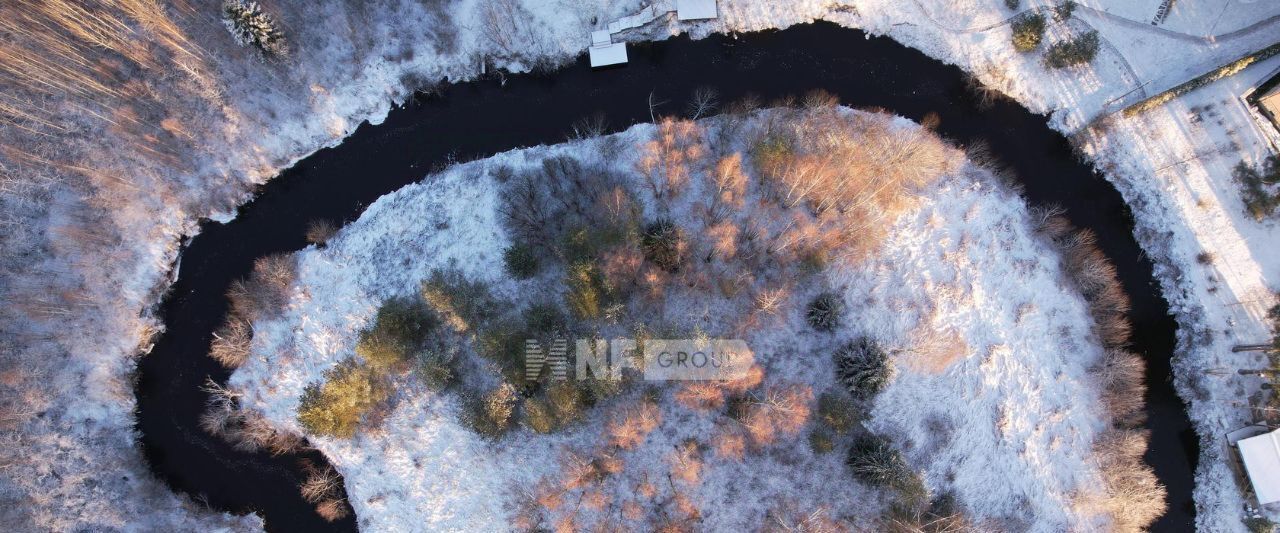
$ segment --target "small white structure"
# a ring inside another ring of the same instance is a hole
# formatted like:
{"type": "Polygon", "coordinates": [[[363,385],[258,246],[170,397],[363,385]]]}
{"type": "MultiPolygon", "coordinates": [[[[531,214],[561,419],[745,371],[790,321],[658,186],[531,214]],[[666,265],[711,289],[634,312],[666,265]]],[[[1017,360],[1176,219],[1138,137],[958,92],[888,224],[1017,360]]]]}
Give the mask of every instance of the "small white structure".
{"type": "Polygon", "coordinates": [[[597,45],[593,44],[589,49],[589,54],[590,64],[593,68],[626,63],[628,61],[625,43],[610,43],[602,45],[597,45]]]}
{"type": "Polygon", "coordinates": [[[607,30],[598,30],[591,33],[592,41],[592,46],[606,46],[611,44],[611,33],[607,30]]]}
{"type": "Polygon", "coordinates": [[[659,0],[636,13],[608,23],[607,29],[591,32],[592,43],[589,49],[590,64],[593,68],[625,63],[628,61],[625,43],[612,43],[612,35],[628,30],[642,27],[674,11],[679,21],[686,21],[714,19],[718,17],[717,0],[659,0]]]}
{"type": "Polygon", "coordinates": [[[1264,434],[1240,440],[1237,444],[1244,466],[1260,505],[1264,505],[1275,502],[1280,501],[1280,429],[1264,434]]]}
{"type": "Polygon", "coordinates": [[[717,8],[717,0],[676,0],[677,16],[679,21],[697,20],[714,19],[718,17],[717,8]]]}

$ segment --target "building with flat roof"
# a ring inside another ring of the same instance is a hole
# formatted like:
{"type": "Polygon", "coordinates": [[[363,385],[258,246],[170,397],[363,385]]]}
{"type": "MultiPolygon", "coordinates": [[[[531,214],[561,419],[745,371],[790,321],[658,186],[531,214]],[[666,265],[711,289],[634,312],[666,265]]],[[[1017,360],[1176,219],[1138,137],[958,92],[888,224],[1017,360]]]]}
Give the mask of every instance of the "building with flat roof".
{"type": "Polygon", "coordinates": [[[1256,494],[1259,504],[1264,505],[1275,502],[1280,502],[1280,429],[1240,440],[1237,444],[1245,470],[1256,494]]]}
{"type": "Polygon", "coordinates": [[[589,60],[592,67],[601,67],[626,63],[628,61],[626,47],[626,43],[610,43],[602,45],[592,45],[589,49],[589,60]]]}
{"type": "Polygon", "coordinates": [[[714,19],[718,17],[716,0],[676,0],[677,16],[679,21],[697,20],[714,19]]]}

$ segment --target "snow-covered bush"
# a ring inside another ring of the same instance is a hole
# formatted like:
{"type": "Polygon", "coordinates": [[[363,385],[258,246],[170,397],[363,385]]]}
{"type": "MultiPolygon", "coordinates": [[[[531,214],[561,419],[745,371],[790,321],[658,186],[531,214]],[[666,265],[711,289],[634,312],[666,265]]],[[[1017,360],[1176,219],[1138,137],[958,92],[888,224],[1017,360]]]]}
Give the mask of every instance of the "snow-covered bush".
{"type": "Polygon", "coordinates": [[[482,436],[493,439],[501,437],[512,425],[512,416],[519,399],[514,386],[504,382],[484,395],[467,400],[463,417],[463,422],[475,432],[482,436]]]}
{"type": "Polygon", "coordinates": [[[537,274],[541,266],[536,252],[529,246],[522,244],[514,244],[503,251],[503,259],[506,272],[516,279],[528,279],[537,274]]]}
{"type": "Polygon", "coordinates": [[[579,420],[583,417],[588,407],[590,390],[576,382],[560,381],[548,385],[545,389],[543,397],[547,403],[554,423],[554,428],[562,428],[579,420]]]}
{"type": "Polygon", "coordinates": [[[825,429],[819,428],[810,432],[808,439],[810,448],[814,453],[821,454],[825,454],[834,450],[835,444],[831,432],[825,429]]]}
{"type": "Polygon", "coordinates": [[[832,331],[841,325],[844,312],[844,305],[838,294],[827,292],[819,295],[810,302],[806,311],[806,320],[814,330],[826,332],[832,331]]]}
{"type": "Polygon", "coordinates": [[[687,244],[685,241],[684,232],[669,219],[659,219],[646,226],[641,238],[641,242],[645,258],[667,272],[674,272],[678,271],[686,253],[687,244]]]}
{"type": "Polygon", "coordinates": [[[251,320],[278,314],[284,307],[288,300],[290,287],[296,278],[296,260],[292,254],[271,254],[255,260],[253,271],[248,278],[233,282],[227,294],[231,307],[231,313],[246,320],[251,320]]]}
{"type": "Polygon", "coordinates": [[[1275,192],[1275,186],[1280,183],[1280,156],[1273,155],[1266,158],[1260,167],[1251,166],[1243,162],[1236,165],[1233,170],[1233,177],[1241,188],[1241,195],[1248,213],[1256,220],[1261,221],[1271,216],[1280,204],[1280,193],[1275,192]]]}
{"type": "Polygon", "coordinates": [[[428,278],[421,283],[419,289],[422,297],[434,312],[438,314],[451,328],[460,333],[470,332],[486,324],[498,311],[498,303],[493,297],[485,281],[468,278],[457,268],[435,269],[428,278]]]}
{"type": "Polygon", "coordinates": [[[1059,22],[1063,22],[1071,18],[1078,6],[1077,2],[1073,0],[1064,0],[1053,7],[1055,21],[1059,22]]]}
{"type": "Polygon", "coordinates": [[[1012,35],[1012,42],[1016,50],[1024,53],[1032,51],[1040,45],[1045,31],[1045,16],[1038,13],[1026,13],[1019,16],[1011,23],[1012,35]]]}
{"type": "Polygon", "coordinates": [[[308,384],[301,397],[297,413],[298,422],[310,433],[341,438],[353,437],[362,421],[389,397],[389,390],[385,379],[378,371],[351,358],[347,358],[325,373],[325,382],[308,384]]]}
{"type": "Polygon", "coordinates": [[[254,46],[265,55],[274,56],[282,56],[287,54],[286,40],[272,17],[263,11],[258,2],[241,0],[228,0],[223,4],[224,23],[228,30],[242,46],[254,46]]]}
{"type": "Polygon", "coordinates": [[[384,301],[378,309],[373,324],[362,332],[354,351],[372,368],[383,370],[399,368],[409,362],[426,339],[438,326],[438,318],[426,304],[416,298],[394,297],[384,301]]]}
{"type": "Polygon", "coordinates": [[[1089,63],[1093,60],[1100,46],[1100,38],[1097,31],[1092,30],[1068,40],[1056,42],[1049,47],[1044,56],[1045,64],[1051,68],[1058,69],[1066,68],[1089,63]]]}
{"type": "Polygon", "coordinates": [[[910,467],[901,453],[887,439],[869,434],[856,439],[850,448],[846,462],[855,478],[862,482],[875,487],[892,489],[905,496],[920,495],[924,490],[920,478],[910,467]]]}
{"type": "Polygon", "coordinates": [[[529,398],[522,403],[521,416],[521,424],[536,433],[547,434],[556,430],[560,426],[553,413],[549,402],[543,398],[529,398]]]}
{"type": "Polygon", "coordinates": [[[527,339],[535,338],[519,324],[512,321],[500,321],[480,329],[476,334],[473,344],[476,353],[497,367],[503,378],[514,384],[525,384],[525,376],[524,359],[527,339]]]}
{"type": "Polygon", "coordinates": [[[569,266],[565,282],[569,291],[565,292],[566,303],[572,315],[578,320],[595,320],[603,318],[606,312],[616,301],[616,293],[604,283],[604,279],[599,269],[593,264],[589,262],[580,262],[569,266]]]}
{"type": "Polygon", "coordinates": [[[560,307],[552,303],[533,303],[523,313],[526,326],[529,331],[541,335],[563,333],[567,331],[567,322],[565,314],[560,307]]]}
{"type": "Polygon", "coordinates": [[[455,354],[447,349],[430,349],[418,352],[417,357],[416,373],[428,390],[437,392],[445,390],[456,382],[458,377],[455,365],[455,354]]]}
{"type": "Polygon", "coordinates": [[[223,325],[213,332],[214,337],[211,343],[209,355],[225,367],[233,369],[239,367],[248,356],[252,339],[252,327],[246,320],[234,315],[229,315],[223,325]]]}
{"type": "Polygon", "coordinates": [[[1277,529],[1277,524],[1264,517],[1256,516],[1254,517],[1249,517],[1244,520],[1244,524],[1249,533],[1274,533],[1277,529]]]}
{"type": "Polygon", "coordinates": [[[518,0],[480,0],[477,10],[481,33],[497,53],[509,58],[528,58],[536,61],[540,52],[541,42],[536,29],[530,26],[536,19],[518,0]]]}
{"type": "Polygon", "coordinates": [[[1151,472],[1151,468],[1142,461],[1147,450],[1150,434],[1145,430],[1111,430],[1099,436],[1093,445],[1105,489],[1099,504],[1107,510],[1112,519],[1112,531],[1144,531],[1163,513],[1166,490],[1151,472]]]}
{"type": "Polygon", "coordinates": [[[834,357],[837,378],[855,398],[866,399],[873,397],[887,386],[894,376],[894,370],[884,349],[871,339],[864,337],[846,344],[836,351],[834,357]]]}
{"type": "Polygon", "coordinates": [[[337,233],[338,228],[332,221],[320,219],[322,220],[314,220],[309,223],[307,228],[306,235],[307,242],[319,246],[324,246],[330,238],[337,233]]]}
{"type": "Polygon", "coordinates": [[[845,433],[852,429],[861,417],[858,407],[849,395],[837,390],[832,390],[823,393],[819,396],[816,413],[816,420],[834,433],[841,434],[845,433]]]}
{"type": "Polygon", "coordinates": [[[955,533],[984,531],[984,529],[975,527],[963,513],[956,502],[948,494],[931,502],[908,502],[891,505],[877,525],[878,529],[886,533],[955,533]]]}
{"type": "Polygon", "coordinates": [[[331,466],[318,467],[308,464],[306,466],[307,476],[299,488],[301,494],[306,501],[316,505],[317,513],[328,521],[332,522],[346,517],[350,511],[342,496],[343,491],[342,479],[331,466]]]}

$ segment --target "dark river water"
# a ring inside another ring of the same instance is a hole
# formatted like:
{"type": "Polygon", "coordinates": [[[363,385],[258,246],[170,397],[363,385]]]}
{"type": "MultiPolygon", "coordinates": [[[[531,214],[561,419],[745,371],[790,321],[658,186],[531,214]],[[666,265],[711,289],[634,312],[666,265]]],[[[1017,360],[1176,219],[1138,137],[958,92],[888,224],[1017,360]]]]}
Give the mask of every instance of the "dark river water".
{"type": "Polygon", "coordinates": [[[183,250],[179,277],[160,307],[167,331],[139,365],[137,425],[150,467],[175,490],[205,499],[218,510],[261,513],[271,531],[355,530],[355,518],[332,524],[321,521],[298,493],[302,461],[325,462],[315,451],[281,457],[239,452],[197,427],[207,395],[199,388],[208,375],[223,383],[230,374],[206,355],[213,332],[228,311],[224,295],[231,281],[248,275],[257,256],[301,249],[309,220],[353,221],[373,201],[450,162],[479,158],[517,147],[561,142],[575,120],[602,112],[613,132],[650,118],[650,94],[660,114],[681,114],[697,87],[712,87],[728,102],[752,93],[765,101],[824,88],[849,106],[882,109],[919,121],[932,112],[940,118],[938,133],[959,144],[986,143],[994,159],[1020,181],[1031,204],[1060,204],[1075,225],[1095,231],[1105,254],[1114,262],[1133,304],[1134,347],[1147,361],[1150,450],[1145,458],[1169,490],[1169,510],[1154,527],[1157,532],[1193,530],[1192,492],[1197,442],[1182,404],[1172,388],[1170,363],[1176,327],[1146,259],[1132,235],[1132,217],[1117,190],[1074,156],[1065,138],[1048,127],[1045,118],[1008,101],[981,109],[961,70],[889,40],[824,22],[777,31],[633,45],[627,67],[592,72],[584,58],[555,72],[447,85],[438,93],[393,110],[382,125],[363,124],[339,146],[319,151],[278,175],[228,224],[208,222],[183,250]]]}

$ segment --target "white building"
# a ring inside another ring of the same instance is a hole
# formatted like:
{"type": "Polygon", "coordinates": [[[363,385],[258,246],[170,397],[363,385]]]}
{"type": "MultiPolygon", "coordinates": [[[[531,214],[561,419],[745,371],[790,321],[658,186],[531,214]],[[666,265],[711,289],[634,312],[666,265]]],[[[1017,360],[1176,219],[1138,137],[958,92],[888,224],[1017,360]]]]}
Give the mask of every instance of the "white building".
{"type": "Polygon", "coordinates": [[[679,21],[697,20],[714,19],[718,17],[716,0],[676,0],[677,16],[679,21]]]}
{"type": "Polygon", "coordinates": [[[1280,429],[1241,440],[1237,444],[1245,469],[1256,494],[1259,504],[1263,505],[1280,501],[1280,429]]]}

